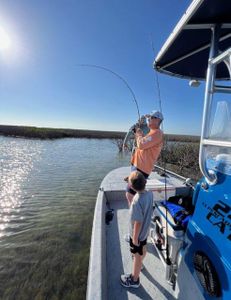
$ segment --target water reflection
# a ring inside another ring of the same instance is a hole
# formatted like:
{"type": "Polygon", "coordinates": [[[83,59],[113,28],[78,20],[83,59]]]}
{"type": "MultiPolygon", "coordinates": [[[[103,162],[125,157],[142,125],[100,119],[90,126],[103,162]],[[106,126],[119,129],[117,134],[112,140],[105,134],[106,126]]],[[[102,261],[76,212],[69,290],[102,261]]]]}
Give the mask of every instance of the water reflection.
{"type": "Polygon", "coordinates": [[[20,208],[22,204],[25,199],[25,193],[23,189],[23,185],[28,179],[28,175],[32,169],[34,162],[40,159],[41,150],[41,146],[38,142],[34,141],[24,140],[20,139],[2,138],[0,140],[0,188],[0,237],[11,234],[11,231],[5,229],[18,227],[14,224],[18,221],[20,222],[24,217],[20,215],[20,208]],[[13,224],[11,224],[11,220],[13,224]]]}

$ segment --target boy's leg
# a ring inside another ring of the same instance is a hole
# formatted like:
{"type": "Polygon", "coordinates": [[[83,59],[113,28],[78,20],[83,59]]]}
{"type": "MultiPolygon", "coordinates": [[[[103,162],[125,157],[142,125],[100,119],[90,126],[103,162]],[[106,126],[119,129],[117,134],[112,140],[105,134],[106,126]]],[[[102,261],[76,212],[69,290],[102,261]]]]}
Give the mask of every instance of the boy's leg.
{"type": "Polygon", "coordinates": [[[133,261],[133,269],[132,274],[122,274],[120,279],[121,283],[124,287],[128,288],[132,287],[133,288],[138,288],[140,285],[139,275],[141,270],[143,254],[146,253],[146,250],[144,253],[142,252],[144,244],[144,243],[139,246],[140,247],[135,246],[132,242],[132,240],[130,237],[130,250],[134,258],[133,261]],[[138,253],[142,253],[142,255],[140,254],[138,253]]]}
{"type": "Polygon", "coordinates": [[[137,281],[139,279],[139,275],[141,270],[142,264],[142,259],[143,255],[138,254],[140,253],[135,253],[134,256],[133,262],[133,266],[132,277],[134,281],[137,281]]]}
{"type": "MultiPolygon", "coordinates": [[[[143,250],[142,261],[142,263],[145,257],[147,252],[147,250],[146,246],[143,246],[143,250]]],[[[134,255],[132,252],[132,259],[134,259],[134,255]]]]}

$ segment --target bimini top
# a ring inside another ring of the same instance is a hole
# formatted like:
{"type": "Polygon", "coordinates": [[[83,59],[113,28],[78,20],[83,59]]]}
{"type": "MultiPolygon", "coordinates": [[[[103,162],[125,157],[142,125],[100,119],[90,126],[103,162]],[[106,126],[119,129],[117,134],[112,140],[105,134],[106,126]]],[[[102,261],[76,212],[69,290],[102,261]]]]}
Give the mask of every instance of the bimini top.
{"type": "MultiPolygon", "coordinates": [[[[231,0],[194,0],[176,26],[174,30],[166,41],[154,62],[154,67],[156,70],[170,75],[193,79],[205,79],[208,62],[209,53],[211,38],[211,28],[216,24],[221,24],[219,43],[218,47],[222,52],[231,46],[231,0]]],[[[216,79],[230,79],[228,70],[224,63],[222,63],[217,66],[217,70],[216,79]]]]}

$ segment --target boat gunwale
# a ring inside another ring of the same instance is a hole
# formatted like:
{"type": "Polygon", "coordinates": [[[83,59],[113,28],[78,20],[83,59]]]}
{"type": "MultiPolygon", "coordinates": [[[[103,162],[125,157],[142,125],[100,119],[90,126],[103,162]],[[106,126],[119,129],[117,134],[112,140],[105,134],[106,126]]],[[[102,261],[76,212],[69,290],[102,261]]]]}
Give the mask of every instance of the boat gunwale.
{"type": "Polygon", "coordinates": [[[107,288],[106,277],[103,275],[106,274],[106,259],[105,261],[106,253],[106,237],[105,220],[106,200],[105,193],[103,189],[99,189],[95,206],[93,223],[91,240],[89,261],[88,274],[87,293],[86,298],[87,300],[98,299],[107,299],[107,288]]]}

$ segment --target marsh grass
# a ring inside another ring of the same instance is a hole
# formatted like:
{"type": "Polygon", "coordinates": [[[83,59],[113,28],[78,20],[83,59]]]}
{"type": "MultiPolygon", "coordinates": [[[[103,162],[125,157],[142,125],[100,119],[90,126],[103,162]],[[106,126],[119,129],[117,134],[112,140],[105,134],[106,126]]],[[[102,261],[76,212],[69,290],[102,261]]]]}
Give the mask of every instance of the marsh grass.
{"type": "MultiPolygon", "coordinates": [[[[54,128],[39,127],[31,126],[22,126],[4,125],[0,125],[0,135],[5,136],[22,137],[26,138],[47,139],[74,138],[85,138],[108,139],[113,139],[113,143],[117,144],[119,149],[122,149],[123,139],[125,138],[126,132],[114,131],[91,130],[81,129],[54,128]]],[[[182,142],[199,142],[199,136],[178,135],[172,134],[165,134],[165,138],[167,141],[182,142]]],[[[128,148],[132,147],[133,142],[130,140],[128,143],[128,148]]]]}
{"type": "Polygon", "coordinates": [[[157,164],[179,174],[185,177],[194,179],[195,181],[199,180],[202,175],[201,174],[199,166],[199,143],[191,142],[190,143],[184,142],[174,142],[170,143],[166,143],[162,151],[157,164]]]}
{"type": "Polygon", "coordinates": [[[38,127],[26,126],[12,126],[0,125],[0,135],[6,136],[21,137],[28,138],[45,139],[49,139],[72,138],[88,138],[105,139],[112,138],[116,139],[119,138],[123,138],[125,134],[124,132],[108,131],[91,130],[77,129],[73,129],[51,128],[38,127]]]}

